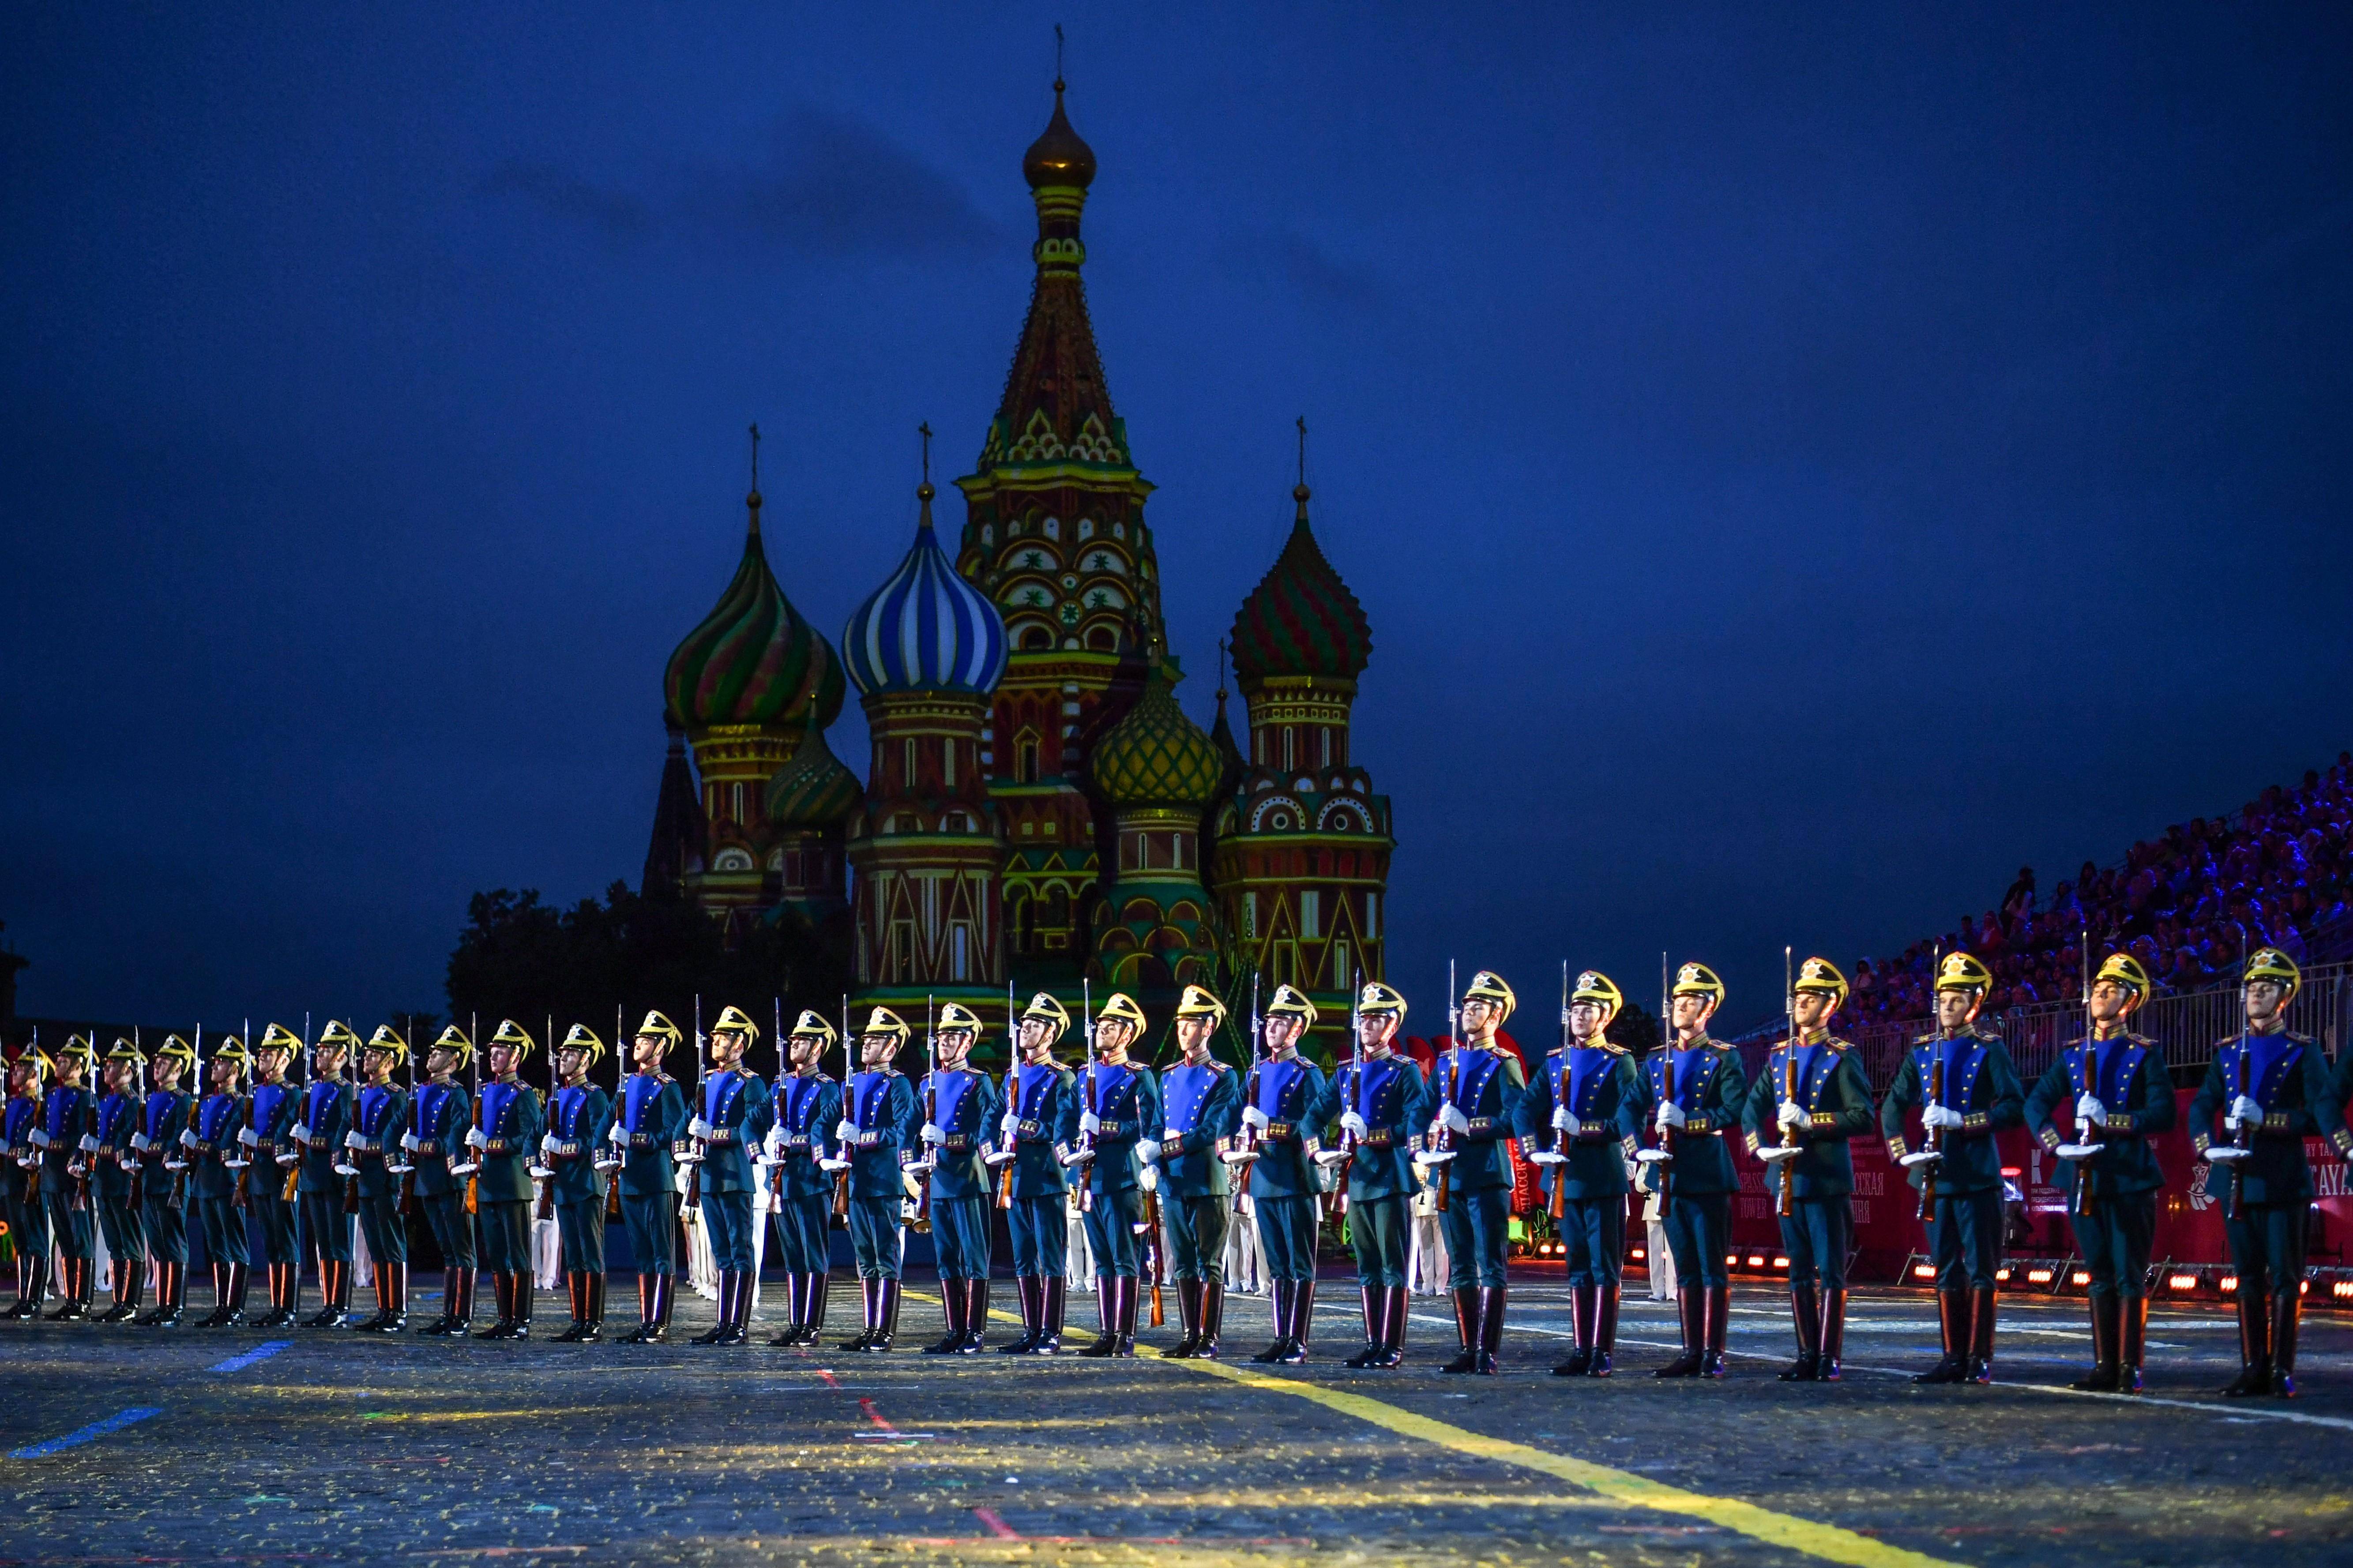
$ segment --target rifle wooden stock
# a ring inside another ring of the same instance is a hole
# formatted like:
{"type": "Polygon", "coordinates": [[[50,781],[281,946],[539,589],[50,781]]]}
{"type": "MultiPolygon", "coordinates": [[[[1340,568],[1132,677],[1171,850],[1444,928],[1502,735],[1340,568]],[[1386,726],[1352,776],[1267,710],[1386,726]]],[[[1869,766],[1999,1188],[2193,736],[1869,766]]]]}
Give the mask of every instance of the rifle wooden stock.
{"type": "MultiPolygon", "coordinates": [[[[1781,1161],[1778,1214],[1785,1218],[1794,1214],[1794,1158],[1781,1161]]],[[[1782,1098],[1785,1102],[1793,1101],[1797,1084],[1798,1040],[1793,1031],[1788,1040],[1786,1053],[1782,1098]]],[[[1795,1144],[1794,1129],[1785,1121],[1781,1126],[1780,1146],[1791,1147],[1795,1144]]]]}
{"type": "MultiPolygon", "coordinates": [[[[1924,1171],[1916,1217],[1925,1221],[1932,1217],[1938,1161],[1926,1162],[1924,1171]]],[[[1940,1103],[1943,1093],[1943,1059],[1940,1052],[1932,1061],[1927,1104],[1932,1107],[1940,1103]]],[[[1926,1130],[1923,1142],[1929,1152],[1942,1153],[1941,1128],[1931,1127],[1926,1130]]]]}

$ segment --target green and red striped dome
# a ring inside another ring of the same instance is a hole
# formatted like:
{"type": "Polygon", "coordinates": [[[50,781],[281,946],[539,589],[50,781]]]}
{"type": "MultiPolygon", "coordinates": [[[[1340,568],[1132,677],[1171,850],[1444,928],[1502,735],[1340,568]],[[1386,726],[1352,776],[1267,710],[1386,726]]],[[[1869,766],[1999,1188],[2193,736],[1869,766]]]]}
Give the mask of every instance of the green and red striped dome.
{"type": "Polygon", "coordinates": [[[831,752],[822,729],[813,725],[807,732],[795,756],[769,781],[765,797],[766,818],[772,826],[782,828],[820,829],[847,821],[864,799],[860,783],[831,752]]]}
{"type": "Polygon", "coordinates": [[[1293,490],[1298,508],[1294,527],[1276,562],[1241,605],[1232,629],[1231,652],[1235,671],[1243,679],[1301,675],[1355,679],[1367,665],[1372,647],[1368,621],[1358,602],[1316,544],[1307,517],[1308,488],[1303,484],[1293,490]]]}
{"type": "Polygon", "coordinates": [[[787,601],[765,561],[759,527],[760,497],[755,489],[747,499],[751,520],[740,566],[715,607],[673,652],[665,671],[665,701],[670,717],[692,735],[719,726],[755,725],[772,729],[829,724],[840,710],[847,687],[839,660],[829,646],[787,601]]]}

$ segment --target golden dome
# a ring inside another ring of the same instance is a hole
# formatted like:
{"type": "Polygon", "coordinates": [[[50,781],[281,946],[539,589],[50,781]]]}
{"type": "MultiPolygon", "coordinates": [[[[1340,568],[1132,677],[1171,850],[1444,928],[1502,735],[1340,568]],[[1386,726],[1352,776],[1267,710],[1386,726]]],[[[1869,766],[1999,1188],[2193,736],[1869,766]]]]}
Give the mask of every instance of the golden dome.
{"type": "Polygon", "coordinates": [[[1050,125],[1026,153],[1022,165],[1027,182],[1033,190],[1050,186],[1087,188],[1096,174],[1097,163],[1091,147],[1075,132],[1065,114],[1062,99],[1065,83],[1058,79],[1054,84],[1056,101],[1050,125]]]}

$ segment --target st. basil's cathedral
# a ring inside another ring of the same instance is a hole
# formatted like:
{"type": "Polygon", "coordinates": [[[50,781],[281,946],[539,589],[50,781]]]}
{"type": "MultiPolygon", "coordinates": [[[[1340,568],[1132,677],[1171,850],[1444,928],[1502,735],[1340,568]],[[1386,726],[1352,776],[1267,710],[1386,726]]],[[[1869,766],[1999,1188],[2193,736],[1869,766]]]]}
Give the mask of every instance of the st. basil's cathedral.
{"type": "Polygon", "coordinates": [[[1366,614],[1314,541],[1303,481],[1289,541],[1236,616],[1228,647],[1246,714],[1246,745],[1230,728],[1222,680],[1207,733],[1177,704],[1180,663],[1167,648],[1145,480],[1112,403],[1085,303],[1081,217],[1097,160],[1066,119],[1060,80],[1050,122],[1022,162],[1039,216],[1034,292],[1005,388],[973,473],[957,480],[966,515],[952,556],[935,531],[927,475],[908,552],[849,618],[839,649],[796,611],[765,558],[755,477],[742,562],[715,606],[671,654],[663,685],[670,742],[646,868],[647,891],[674,886],[723,921],[796,919],[848,944],[859,999],[920,1010],[927,996],[990,1009],[1007,991],[1051,990],[1076,1006],[1082,983],[1136,994],[1160,1025],[1183,984],[1208,984],[1246,1016],[1252,979],[1295,984],[1316,1000],[1327,1046],[1345,1030],[1352,979],[1384,976],[1383,896],[1393,842],[1389,803],[1351,754],[1350,711],[1372,647],[1366,614]],[[872,738],[863,785],[829,747],[826,733],[854,686],[872,738]]]}

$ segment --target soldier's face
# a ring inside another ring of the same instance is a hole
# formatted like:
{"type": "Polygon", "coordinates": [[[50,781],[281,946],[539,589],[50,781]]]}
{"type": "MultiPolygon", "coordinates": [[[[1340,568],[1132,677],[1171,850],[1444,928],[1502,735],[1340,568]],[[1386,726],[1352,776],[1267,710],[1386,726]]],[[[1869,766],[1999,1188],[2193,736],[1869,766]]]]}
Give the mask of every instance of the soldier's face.
{"type": "Polygon", "coordinates": [[[364,1051],[362,1058],[363,1070],[370,1079],[380,1081],[388,1077],[394,1064],[394,1056],[390,1053],[371,1048],[364,1051]]]}
{"type": "Polygon", "coordinates": [[[1605,1010],[1599,1005],[1589,1001],[1573,1003],[1567,1013],[1568,1029],[1573,1039],[1581,1042],[1590,1041],[1600,1034],[1606,1020],[1605,1010]]]}
{"type": "Polygon", "coordinates": [[[427,1064],[428,1075],[438,1078],[449,1076],[454,1071],[459,1058],[456,1052],[437,1046],[429,1051],[427,1064]]]}
{"type": "Polygon", "coordinates": [[[492,1045],[489,1049],[489,1064],[494,1077],[503,1078],[514,1073],[521,1059],[515,1047],[504,1045],[492,1045]]]}
{"type": "Polygon", "coordinates": [[[936,1036],[942,1068],[951,1070],[961,1068],[974,1048],[975,1037],[973,1031],[960,1029],[942,1032],[936,1036]]]}
{"type": "Polygon", "coordinates": [[[805,1069],[817,1063],[823,1052],[825,1043],[822,1037],[808,1035],[797,1035],[790,1037],[788,1045],[792,1063],[796,1068],[805,1069]]]}
{"type": "Polygon", "coordinates": [[[1019,1025],[1020,1047],[1026,1058],[1033,1062],[1042,1059],[1053,1046],[1056,1037],[1055,1027],[1046,1020],[1035,1018],[1024,1018],[1019,1025]]]}
{"type": "Polygon", "coordinates": [[[1099,1052],[1109,1055],[1122,1054],[1134,1037],[1134,1026],[1124,1019],[1104,1019],[1099,1021],[1096,1027],[1096,1045],[1099,1052]]]}
{"type": "Polygon", "coordinates": [[[257,1069],[265,1080],[274,1080],[282,1075],[289,1062],[290,1057],[288,1052],[281,1048],[272,1048],[263,1049],[256,1058],[257,1069]]]}
{"type": "Polygon", "coordinates": [[[105,1065],[103,1071],[104,1087],[111,1092],[121,1093],[130,1077],[130,1063],[111,1061],[105,1065]]]}
{"type": "Polygon", "coordinates": [[[587,1065],[586,1051],[567,1047],[558,1050],[556,1057],[557,1068],[560,1074],[567,1079],[576,1079],[585,1072],[587,1065]]]}
{"type": "Polygon", "coordinates": [[[212,1084],[216,1091],[226,1092],[233,1089],[237,1081],[238,1068],[235,1062],[217,1060],[211,1064],[212,1084]]]}
{"type": "Polygon", "coordinates": [[[1704,1030],[1713,1009],[1712,999],[1697,994],[1685,994],[1672,997],[1671,1003],[1671,1016],[1673,1026],[1679,1035],[1696,1035],[1704,1030]]]}
{"type": "Polygon", "coordinates": [[[167,1089],[174,1088],[182,1071],[182,1059],[174,1056],[164,1056],[156,1058],[152,1068],[156,1087],[167,1089]]]}
{"type": "Polygon", "coordinates": [[[2102,980],[2094,984],[2088,999],[2088,1006],[2091,1016],[2099,1023],[2111,1023],[2122,1017],[2127,1009],[2131,994],[2128,988],[2115,980],[2102,980]]]}
{"type": "Polygon", "coordinates": [[[1793,1012],[1798,1027],[1803,1032],[1823,1026],[1834,1010],[1836,998],[1830,994],[1812,991],[1800,991],[1794,995],[1793,1012]]]}
{"type": "Polygon", "coordinates": [[[2267,979],[2249,980],[2244,988],[2244,1005],[2246,1016],[2251,1023],[2267,1023],[2281,1012],[2287,998],[2286,988],[2278,982],[2267,979]]]}
{"type": "Polygon", "coordinates": [[[640,1071],[651,1073],[659,1069],[665,1057],[669,1042],[659,1037],[640,1035],[632,1040],[632,1052],[637,1068],[640,1071]]]}
{"type": "Polygon", "coordinates": [[[711,1051],[713,1066],[724,1069],[733,1068],[742,1059],[748,1044],[747,1037],[731,1030],[711,1036],[711,1051]]]}
{"type": "Polygon", "coordinates": [[[1187,1057],[1197,1058],[1207,1054],[1217,1026],[1217,1020],[1205,1016],[1178,1017],[1175,1022],[1176,1034],[1181,1047],[1187,1057]]]}
{"type": "Polygon", "coordinates": [[[314,1060],[319,1072],[323,1076],[333,1076],[341,1071],[347,1053],[346,1048],[340,1045],[329,1045],[322,1044],[314,1052],[314,1060]]]}
{"type": "Polygon", "coordinates": [[[1936,1009],[1939,1025],[1947,1029],[1957,1029],[1968,1024],[1975,1011],[1978,994],[1972,990],[1957,989],[1941,991],[1936,994],[1936,1009]]]}
{"type": "Polygon", "coordinates": [[[12,1092],[22,1095],[29,1092],[34,1079],[33,1068],[29,1063],[21,1060],[9,1068],[7,1080],[12,1092]]]}
{"type": "Polygon", "coordinates": [[[881,1035],[868,1035],[861,1037],[860,1055],[863,1065],[871,1070],[878,1070],[891,1065],[897,1053],[899,1042],[896,1036],[884,1034],[881,1035]]]}
{"type": "Polygon", "coordinates": [[[1285,1015],[1265,1017],[1262,1026],[1263,1038],[1269,1050],[1279,1054],[1295,1049],[1298,1042],[1305,1028],[1305,1019],[1297,1016],[1285,1015]]]}
{"type": "Polygon", "coordinates": [[[1370,1055],[1382,1055],[1388,1052],[1400,1025],[1398,1016],[1387,1013],[1360,1015],[1357,1023],[1357,1038],[1360,1049],[1370,1055]]]}
{"type": "Polygon", "coordinates": [[[1499,1010],[1493,1003],[1482,998],[1471,998],[1462,1002],[1459,1009],[1464,1036],[1476,1038],[1492,1029],[1499,1021],[1499,1010]]]}

